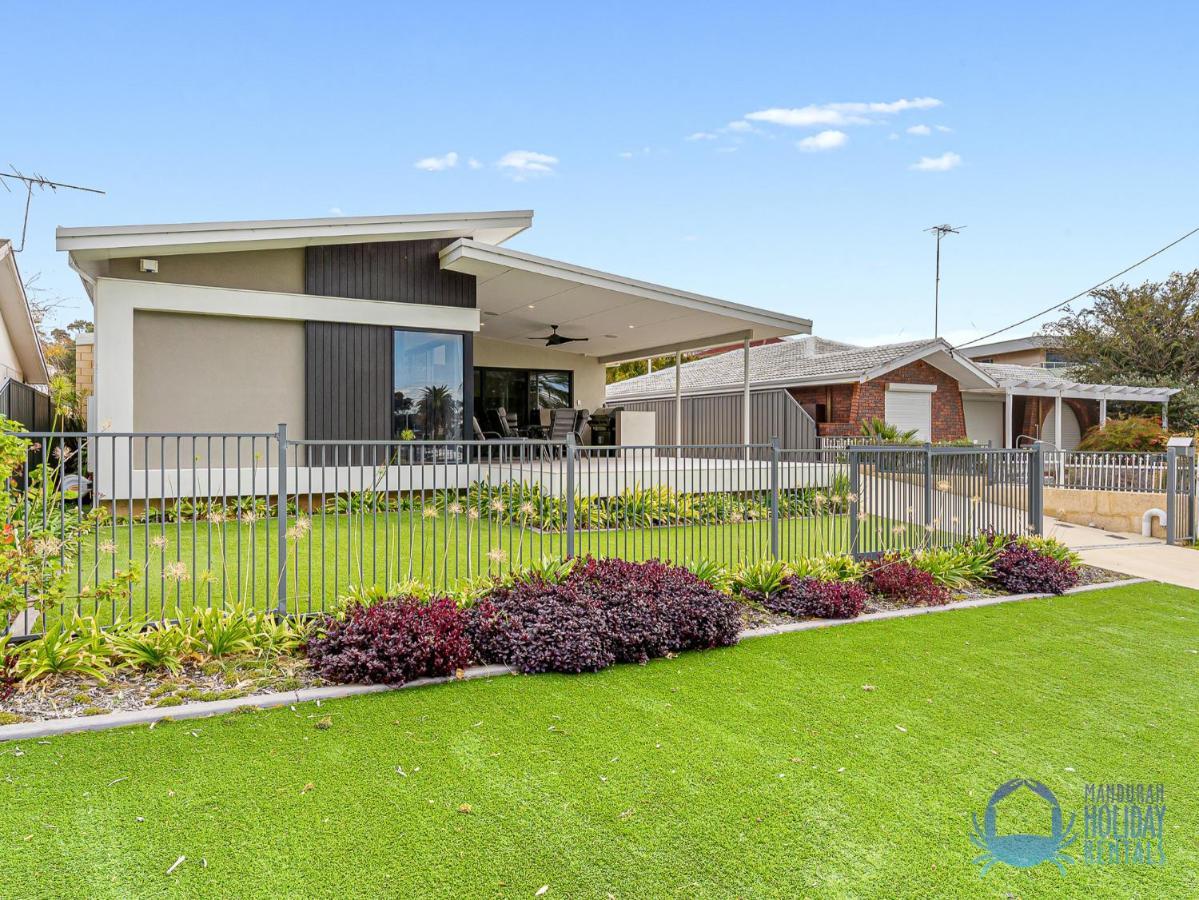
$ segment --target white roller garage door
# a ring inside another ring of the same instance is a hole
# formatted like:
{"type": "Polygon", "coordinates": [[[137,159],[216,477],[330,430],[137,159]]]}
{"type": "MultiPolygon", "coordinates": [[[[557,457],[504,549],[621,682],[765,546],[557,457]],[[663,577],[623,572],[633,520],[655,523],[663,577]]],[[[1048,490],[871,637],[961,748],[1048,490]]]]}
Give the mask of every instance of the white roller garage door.
{"type": "Polygon", "coordinates": [[[1004,425],[1003,420],[1005,405],[1003,401],[973,397],[963,395],[963,404],[967,438],[980,444],[989,444],[993,448],[1002,448],[1004,444],[1004,425]]]}
{"type": "Polygon", "coordinates": [[[885,400],[885,421],[903,432],[914,430],[916,439],[924,442],[931,441],[931,414],[932,386],[910,385],[888,385],[885,400]]]}

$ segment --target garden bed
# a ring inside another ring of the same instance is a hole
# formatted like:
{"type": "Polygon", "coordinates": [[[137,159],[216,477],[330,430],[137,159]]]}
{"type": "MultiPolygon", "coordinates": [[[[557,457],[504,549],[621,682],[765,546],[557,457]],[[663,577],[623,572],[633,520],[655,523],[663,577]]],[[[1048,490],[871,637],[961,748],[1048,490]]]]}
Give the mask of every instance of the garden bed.
{"type": "Polygon", "coordinates": [[[914,609],[951,608],[962,601],[1063,592],[1077,585],[1099,585],[1125,579],[1121,574],[1081,564],[1061,545],[1046,539],[985,537],[965,546],[861,562],[838,556],[793,562],[761,561],[732,572],[710,561],[675,567],[667,563],[584,558],[563,562],[547,561],[523,573],[493,581],[459,596],[438,596],[409,584],[399,597],[366,590],[344,600],[338,614],[290,622],[243,609],[198,611],[178,623],[106,631],[93,619],[57,626],[45,637],[20,646],[0,644],[0,725],[159,710],[165,715],[187,704],[278,697],[306,689],[345,684],[398,685],[417,680],[460,676],[468,667],[491,665],[524,673],[596,671],[621,662],[634,662],[737,643],[742,634],[790,628],[817,618],[833,622],[914,609]]]}

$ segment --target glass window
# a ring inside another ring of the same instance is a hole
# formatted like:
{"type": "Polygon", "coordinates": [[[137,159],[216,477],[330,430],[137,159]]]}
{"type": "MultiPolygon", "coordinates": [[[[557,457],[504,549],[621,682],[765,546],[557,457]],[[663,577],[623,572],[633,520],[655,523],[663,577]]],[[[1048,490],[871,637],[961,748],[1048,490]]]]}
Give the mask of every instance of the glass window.
{"type": "Polygon", "coordinates": [[[461,439],[463,434],[464,387],[463,336],[456,334],[396,330],[394,334],[394,381],[393,432],[395,437],[404,437],[408,431],[417,440],[461,439]]]}
{"type": "Polygon", "coordinates": [[[537,372],[535,378],[535,387],[532,399],[534,408],[543,408],[550,409],[567,408],[571,406],[571,373],[567,371],[557,371],[553,372],[537,372]]]}
{"type": "Polygon", "coordinates": [[[475,413],[485,429],[503,432],[498,420],[498,410],[503,409],[515,422],[517,429],[523,433],[532,425],[540,424],[539,409],[569,408],[573,401],[573,384],[571,371],[544,371],[507,368],[480,367],[475,369],[474,381],[475,413]]]}

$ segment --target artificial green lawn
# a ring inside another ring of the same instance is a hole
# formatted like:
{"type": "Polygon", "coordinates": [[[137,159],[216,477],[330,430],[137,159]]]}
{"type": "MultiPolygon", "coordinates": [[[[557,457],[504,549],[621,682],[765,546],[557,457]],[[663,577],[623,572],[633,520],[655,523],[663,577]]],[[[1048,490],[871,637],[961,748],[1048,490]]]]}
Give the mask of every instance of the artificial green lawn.
{"type": "MultiPolygon", "coordinates": [[[[309,611],[325,608],[350,585],[369,584],[387,586],[411,579],[440,588],[453,587],[480,575],[505,571],[548,556],[560,558],[565,550],[565,535],[443,516],[427,519],[404,512],[380,513],[376,516],[312,515],[310,532],[288,542],[290,610],[309,611]],[[493,550],[502,551],[502,559],[488,558],[493,550]]],[[[123,605],[82,603],[83,614],[95,614],[101,621],[166,618],[177,608],[190,609],[198,599],[205,605],[241,597],[257,609],[273,608],[278,569],[276,519],[213,526],[201,519],[197,522],[105,526],[83,543],[78,581],[91,585],[123,567],[140,569],[142,578],[123,605]],[[185,563],[188,580],[172,580],[166,573],[175,560],[185,563]],[[112,542],[115,552],[102,552],[100,542],[112,542]],[[154,538],[165,539],[164,547],[154,547],[154,538]]],[[[708,559],[734,566],[770,555],[769,523],[755,521],[736,524],[577,532],[575,553],[631,559],[708,559]]],[[[789,559],[846,552],[850,542],[846,515],[781,520],[779,525],[780,555],[789,559]]],[[[918,542],[924,531],[915,526],[902,526],[902,535],[895,535],[885,520],[870,517],[861,525],[862,549],[870,549],[890,538],[908,546],[918,542]]]]}
{"type": "Polygon", "coordinates": [[[1184,897],[1199,894],[1199,792],[1194,761],[1199,739],[1199,593],[1161,585],[1140,586],[764,638],[733,647],[583,676],[507,677],[219,718],[27,742],[0,747],[0,897],[334,897],[357,896],[530,897],[547,885],[546,897],[766,896],[985,897],[1184,897]],[[1160,868],[1070,866],[1064,878],[1049,864],[1025,872],[999,866],[980,879],[968,833],[996,785],[1017,775],[1040,780],[1053,790],[1066,811],[1081,810],[1085,781],[1164,782],[1167,863],[1160,868]]]}

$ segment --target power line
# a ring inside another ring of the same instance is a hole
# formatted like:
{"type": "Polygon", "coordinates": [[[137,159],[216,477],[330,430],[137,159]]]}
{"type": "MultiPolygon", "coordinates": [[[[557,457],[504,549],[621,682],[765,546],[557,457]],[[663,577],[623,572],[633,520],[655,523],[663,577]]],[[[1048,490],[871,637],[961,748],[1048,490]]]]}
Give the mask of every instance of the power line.
{"type": "Polygon", "coordinates": [[[1199,232],[1199,226],[1138,261],[1098,283],[1062,301],[1010,325],[964,343],[958,347],[966,347],[980,342],[1034,320],[1066,305],[1094,291],[1145,263],[1184,241],[1199,232]]]}
{"type": "Polygon", "coordinates": [[[942,238],[948,234],[958,234],[965,226],[951,226],[947,224],[942,224],[925,229],[925,231],[934,233],[936,237],[935,291],[934,298],[934,338],[938,337],[939,331],[939,298],[941,243],[942,238]]]}
{"type": "Polygon", "coordinates": [[[7,191],[11,191],[4,179],[19,181],[24,184],[27,193],[24,209],[21,239],[21,246],[13,252],[20,252],[24,249],[26,238],[29,214],[34,188],[56,190],[60,188],[102,194],[106,193],[103,190],[61,182],[53,181],[37,174],[27,176],[10,164],[12,172],[0,172],[0,185],[7,191]]]}

